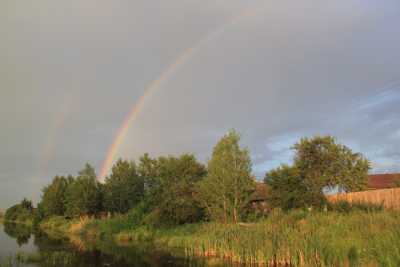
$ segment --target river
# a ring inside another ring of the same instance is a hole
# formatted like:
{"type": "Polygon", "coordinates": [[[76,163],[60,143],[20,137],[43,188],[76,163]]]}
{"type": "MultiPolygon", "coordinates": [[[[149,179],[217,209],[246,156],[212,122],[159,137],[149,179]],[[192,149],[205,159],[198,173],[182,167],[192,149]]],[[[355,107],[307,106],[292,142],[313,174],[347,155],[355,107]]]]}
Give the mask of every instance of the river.
{"type": "Polygon", "coordinates": [[[50,237],[43,233],[32,233],[30,229],[24,225],[10,224],[0,225],[0,264],[10,257],[18,254],[29,255],[33,260],[23,264],[19,263],[14,265],[20,267],[95,267],[99,266],[116,267],[165,267],[169,266],[182,267],[227,267],[228,265],[216,259],[197,259],[184,257],[181,252],[177,251],[173,253],[151,248],[147,245],[141,244],[134,246],[119,246],[110,241],[103,241],[93,244],[88,244],[77,237],[67,239],[50,237]]]}

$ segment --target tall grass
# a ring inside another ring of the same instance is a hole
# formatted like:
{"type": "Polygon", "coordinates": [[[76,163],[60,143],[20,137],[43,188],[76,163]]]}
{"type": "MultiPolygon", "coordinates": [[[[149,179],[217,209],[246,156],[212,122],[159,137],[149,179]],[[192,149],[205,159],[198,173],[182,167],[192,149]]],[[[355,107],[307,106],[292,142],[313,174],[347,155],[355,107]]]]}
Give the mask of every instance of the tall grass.
{"type": "Polygon", "coordinates": [[[294,266],[400,266],[400,213],[388,212],[360,212],[342,213],[334,212],[324,213],[320,212],[314,213],[303,211],[296,211],[286,214],[276,210],[267,220],[251,225],[226,225],[214,223],[187,225],[172,229],[161,229],[141,228],[134,231],[126,231],[119,234],[116,239],[124,241],[142,241],[144,236],[161,246],[184,248],[188,255],[216,256],[238,263],[245,263],[249,265],[294,266]]]}
{"type": "Polygon", "coordinates": [[[9,256],[5,258],[0,258],[0,267],[17,267],[21,266],[20,262],[13,256],[9,255],[11,256],[9,256]]]}
{"type": "Polygon", "coordinates": [[[48,233],[57,233],[64,234],[68,233],[71,226],[71,225],[75,223],[76,222],[72,220],[68,220],[61,216],[55,216],[48,218],[40,223],[39,228],[44,231],[48,233]]]}
{"type": "Polygon", "coordinates": [[[82,223],[78,232],[86,239],[116,241],[123,245],[130,244],[152,247],[173,249],[178,248],[184,251],[187,256],[207,256],[218,257],[236,263],[243,263],[248,265],[283,266],[379,266],[400,267],[400,212],[384,211],[380,208],[361,205],[354,210],[339,204],[329,208],[335,211],[323,212],[313,212],[298,210],[287,213],[277,210],[273,211],[267,218],[257,223],[240,225],[236,224],[205,223],[184,225],[172,228],[162,227],[140,226],[127,215],[119,216],[105,220],[88,220],[83,223],[76,221],[67,221],[61,218],[53,218],[44,223],[41,227],[64,229],[64,234],[70,234],[71,225],[82,223]]]}

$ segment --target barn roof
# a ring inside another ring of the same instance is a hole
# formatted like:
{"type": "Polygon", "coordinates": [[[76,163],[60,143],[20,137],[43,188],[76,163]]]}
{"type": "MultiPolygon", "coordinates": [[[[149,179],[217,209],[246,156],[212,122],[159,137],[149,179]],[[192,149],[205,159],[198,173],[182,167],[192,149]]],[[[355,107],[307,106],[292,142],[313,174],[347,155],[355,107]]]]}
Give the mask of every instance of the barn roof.
{"type": "Polygon", "coordinates": [[[396,173],[394,174],[379,174],[369,175],[368,178],[368,187],[371,189],[382,189],[396,187],[396,181],[400,181],[400,173],[396,173]]]}
{"type": "Polygon", "coordinates": [[[266,184],[262,182],[257,182],[256,185],[256,189],[252,195],[251,197],[251,201],[262,201],[266,200],[267,197],[267,193],[268,189],[266,184]]]}

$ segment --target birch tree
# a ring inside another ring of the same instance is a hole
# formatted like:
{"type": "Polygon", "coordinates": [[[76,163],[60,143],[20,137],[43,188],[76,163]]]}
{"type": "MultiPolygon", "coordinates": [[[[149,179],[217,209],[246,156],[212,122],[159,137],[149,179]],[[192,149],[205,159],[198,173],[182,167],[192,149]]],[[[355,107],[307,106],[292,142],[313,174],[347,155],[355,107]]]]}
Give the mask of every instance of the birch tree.
{"type": "Polygon", "coordinates": [[[208,163],[208,173],[204,180],[199,183],[198,190],[198,197],[210,218],[225,222],[223,223],[233,222],[237,223],[241,220],[250,197],[255,189],[255,182],[251,174],[251,161],[248,149],[242,149],[239,144],[240,136],[236,131],[232,130],[223,137],[214,148],[211,160],[208,163]]]}

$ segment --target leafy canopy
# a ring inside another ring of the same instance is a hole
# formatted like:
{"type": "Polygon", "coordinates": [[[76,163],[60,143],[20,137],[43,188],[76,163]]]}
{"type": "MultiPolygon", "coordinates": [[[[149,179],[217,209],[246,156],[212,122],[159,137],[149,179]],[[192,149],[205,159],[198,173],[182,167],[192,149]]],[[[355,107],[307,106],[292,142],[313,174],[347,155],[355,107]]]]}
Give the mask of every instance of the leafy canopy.
{"type": "Polygon", "coordinates": [[[268,196],[268,200],[273,207],[280,207],[285,210],[302,207],[306,206],[309,202],[307,188],[305,185],[304,180],[299,171],[296,167],[292,167],[287,165],[281,165],[281,166],[267,173],[265,177],[265,182],[269,187],[268,196]]]}
{"type": "Polygon", "coordinates": [[[16,222],[25,222],[33,219],[34,210],[33,207],[32,202],[24,198],[20,203],[13,206],[6,210],[4,217],[5,221],[16,222]]]}
{"type": "Polygon", "coordinates": [[[185,154],[177,158],[172,156],[166,157],[161,157],[158,159],[160,179],[160,184],[161,188],[159,198],[158,205],[161,217],[164,220],[172,223],[179,224],[198,221],[202,217],[202,212],[200,207],[194,196],[195,194],[195,184],[203,178],[206,172],[205,167],[197,161],[193,155],[185,154]]]}
{"type": "Polygon", "coordinates": [[[359,153],[355,153],[349,148],[344,145],[337,143],[333,137],[329,136],[320,137],[319,135],[313,138],[303,138],[292,147],[295,151],[294,162],[293,166],[284,165],[267,173],[265,177],[265,183],[271,187],[270,198],[273,205],[287,209],[313,205],[319,206],[325,203],[324,190],[329,189],[338,188],[343,191],[357,191],[365,188],[367,181],[367,175],[370,168],[369,162],[364,156],[359,153]]]}
{"type": "Polygon", "coordinates": [[[334,137],[330,136],[323,137],[317,136],[313,138],[302,138],[299,143],[294,145],[295,154],[294,161],[294,165],[298,168],[305,179],[308,187],[313,190],[321,191],[325,188],[331,189],[337,187],[347,192],[352,191],[358,191],[364,189],[367,183],[367,175],[370,168],[370,163],[361,153],[354,153],[351,149],[344,145],[337,143],[334,137]]]}
{"type": "Polygon", "coordinates": [[[144,186],[142,178],[138,175],[135,164],[134,162],[130,162],[119,159],[112,168],[112,172],[110,176],[106,178],[103,190],[104,196],[104,206],[105,210],[112,212],[122,213],[126,213],[128,211],[141,201],[143,196],[144,190],[144,186]]]}
{"type": "Polygon", "coordinates": [[[62,176],[55,176],[51,184],[43,188],[43,193],[41,201],[41,212],[42,212],[45,217],[55,215],[61,216],[65,214],[65,201],[66,201],[65,197],[67,188],[69,184],[69,179],[62,176]]]}
{"type": "Polygon", "coordinates": [[[199,193],[198,197],[210,218],[219,220],[225,222],[238,222],[242,219],[249,199],[255,188],[255,182],[251,174],[251,161],[248,149],[242,149],[239,144],[240,138],[239,134],[233,130],[223,137],[216,145],[213,150],[212,158],[208,163],[208,173],[204,180],[199,183],[198,188],[199,193]]]}
{"type": "Polygon", "coordinates": [[[81,215],[95,214],[97,212],[101,209],[101,195],[100,186],[96,179],[95,169],[89,164],[87,163],[84,168],[84,169],[80,171],[78,177],[71,182],[67,187],[65,204],[66,208],[66,215],[73,217],[81,215]]]}
{"type": "Polygon", "coordinates": [[[195,198],[195,184],[205,175],[206,171],[204,166],[198,162],[194,156],[190,154],[184,154],[179,157],[170,156],[153,159],[146,154],[140,159],[139,172],[143,178],[145,186],[145,197],[146,203],[150,212],[150,217],[153,223],[161,222],[166,223],[179,224],[198,221],[202,215],[202,211],[198,203],[195,198]]]}

